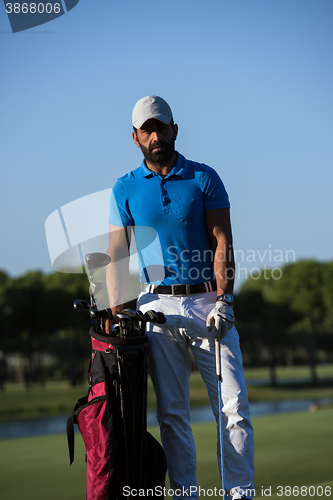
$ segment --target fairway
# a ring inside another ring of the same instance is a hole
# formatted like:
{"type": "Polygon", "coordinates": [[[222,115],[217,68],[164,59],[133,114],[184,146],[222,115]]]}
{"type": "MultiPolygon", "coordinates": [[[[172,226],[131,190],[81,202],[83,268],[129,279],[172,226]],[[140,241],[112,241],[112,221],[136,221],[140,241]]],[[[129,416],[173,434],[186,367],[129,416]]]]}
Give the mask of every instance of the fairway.
{"type": "MultiPolygon", "coordinates": [[[[332,498],[333,482],[333,440],[332,436],[333,408],[325,408],[313,413],[303,412],[273,416],[253,418],[255,432],[256,498],[310,498],[315,499],[332,498]],[[287,487],[294,488],[295,495],[289,493],[287,487]],[[262,496],[262,487],[266,492],[266,496],[262,496]],[[330,486],[330,495],[327,487],[325,495],[325,487],[330,486]],[[280,495],[280,490],[287,494],[280,495]]],[[[74,463],[69,467],[66,436],[63,434],[54,436],[6,440],[0,441],[1,498],[8,500],[60,500],[84,500],[85,492],[85,468],[83,443],[80,435],[76,434],[76,451],[74,463]]],[[[198,464],[198,482],[203,490],[219,489],[220,485],[216,461],[215,424],[209,423],[193,424],[193,430],[197,446],[198,464]]],[[[158,437],[158,428],[149,429],[154,435],[158,437]]]]}

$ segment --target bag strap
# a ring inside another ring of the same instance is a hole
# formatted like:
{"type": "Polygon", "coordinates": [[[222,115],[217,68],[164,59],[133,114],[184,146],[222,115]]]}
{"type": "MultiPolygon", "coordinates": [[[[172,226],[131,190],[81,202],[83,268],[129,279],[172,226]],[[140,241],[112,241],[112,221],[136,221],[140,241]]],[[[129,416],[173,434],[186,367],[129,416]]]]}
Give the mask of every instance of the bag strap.
{"type": "Polygon", "coordinates": [[[74,459],[74,448],[75,444],[74,439],[74,424],[78,424],[77,417],[77,410],[81,407],[87,404],[88,400],[88,395],[86,395],[78,400],[73,410],[73,412],[71,416],[67,419],[67,437],[69,453],[70,465],[73,463],[74,459]]]}
{"type": "Polygon", "coordinates": [[[74,422],[75,414],[73,413],[67,420],[67,439],[68,443],[69,455],[70,465],[73,463],[74,459],[74,422]]]}

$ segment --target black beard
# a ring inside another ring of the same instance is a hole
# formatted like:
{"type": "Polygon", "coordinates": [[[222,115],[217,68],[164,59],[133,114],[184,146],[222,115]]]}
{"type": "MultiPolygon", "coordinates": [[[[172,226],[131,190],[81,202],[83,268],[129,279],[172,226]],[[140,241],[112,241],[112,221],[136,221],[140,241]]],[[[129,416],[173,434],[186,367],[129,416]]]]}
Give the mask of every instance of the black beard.
{"type": "Polygon", "coordinates": [[[167,163],[173,158],[175,151],[175,140],[173,139],[169,142],[161,141],[152,143],[148,148],[139,143],[140,147],[145,159],[148,163],[155,164],[162,164],[167,163]],[[162,147],[164,151],[157,152],[153,152],[153,149],[157,147],[162,147]]]}

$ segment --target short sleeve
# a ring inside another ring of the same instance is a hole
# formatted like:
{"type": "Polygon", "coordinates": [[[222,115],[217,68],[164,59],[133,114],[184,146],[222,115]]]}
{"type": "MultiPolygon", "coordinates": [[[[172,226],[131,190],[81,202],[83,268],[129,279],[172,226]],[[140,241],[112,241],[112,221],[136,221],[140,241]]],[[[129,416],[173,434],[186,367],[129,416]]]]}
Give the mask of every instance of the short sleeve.
{"type": "Polygon", "coordinates": [[[228,195],[224,185],[221,179],[215,170],[205,165],[205,169],[202,175],[202,187],[204,195],[204,209],[208,210],[224,208],[230,208],[230,204],[228,195]]]}
{"type": "Polygon", "coordinates": [[[120,227],[132,226],[134,223],[128,206],[128,202],[125,191],[122,184],[121,180],[118,179],[111,192],[110,201],[110,208],[109,223],[115,226],[120,227]]]}

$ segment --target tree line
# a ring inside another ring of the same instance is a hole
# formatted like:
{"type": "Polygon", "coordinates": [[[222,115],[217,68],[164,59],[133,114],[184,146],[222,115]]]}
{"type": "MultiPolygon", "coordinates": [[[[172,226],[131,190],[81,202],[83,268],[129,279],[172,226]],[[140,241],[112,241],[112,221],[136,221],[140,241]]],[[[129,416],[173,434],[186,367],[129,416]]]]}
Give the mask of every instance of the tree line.
{"type": "Polygon", "coordinates": [[[37,382],[42,383],[49,377],[69,378],[73,384],[82,379],[84,370],[86,371],[86,361],[90,354],[90,341],[87,334],[89,326],[89,316],[85,314],[80,314],[73,310],[73,299],[81,298],[89,301],[88,290],[89,283],[86,274],[69,274],[57,272],[46,274],[39,271],[28,272],[22,276],[10,278],[3,270],[0,274],[0,328],[1,376],[2,382],[8,378],[23,381],[28,387],[30,383],[37,382]],[[15,358],[15,366],[12,365],[15,358]]]}
{"type": "Polygon", "coordinates": [[[313,384],[317,385],[316,363],[320,361],[325,362],[332,362],[333,358],[333,261],[325,262],[304,259],[293,263],[288,263],[282,267],[277,280],[269,269],[264,273],[259,272],[245,281],[235,299],[235,312],[237,324],[242,343],[242,348],[246,362],[251,365],[260,363],[258,353],[265,357],[271,369],[271,382],[273,386],[276,382],[275,367],[280,364],[308,363],[310,366],[313,384]]]}
{"type": "MultiPolygon", "coordinates": [[[[28,388],[31,383],[44,383],[48,378],[59,379],[69,379],[73,385],[85,378],[91,350],[89,331],[90,324],[89,315],[77,313],[72,306],[74,299],[81,298],[89,301],[88,289],[89,283],[85,274],[69,274],[56,272],[45,274],[39,271],[28,272],[22,276],[11,278],[5,271],[0,271],[0,388],[4,388],[5,380],[23,380],[28,388]]],[[[318,262],[314,260],[301,260],[282,267],[278,279],[268,270],[248,278],[235,296],[234,306],[237,326],[240,336],[245,366],[271,366],[271,384],[276,383],[275,368],[279,364],[310,363],[313,383],[317,384],[316,361],[332,362],[333,353],[333,262],[318,262]]]]}

